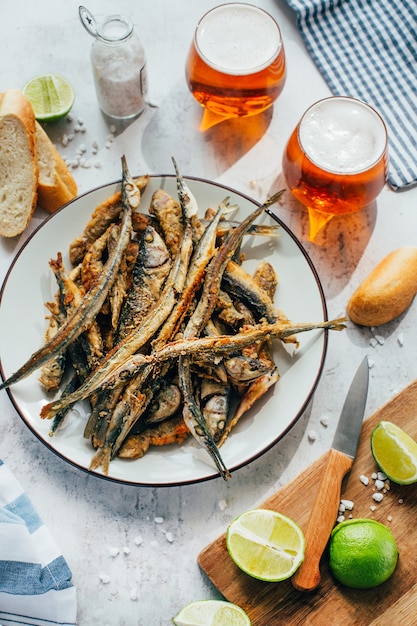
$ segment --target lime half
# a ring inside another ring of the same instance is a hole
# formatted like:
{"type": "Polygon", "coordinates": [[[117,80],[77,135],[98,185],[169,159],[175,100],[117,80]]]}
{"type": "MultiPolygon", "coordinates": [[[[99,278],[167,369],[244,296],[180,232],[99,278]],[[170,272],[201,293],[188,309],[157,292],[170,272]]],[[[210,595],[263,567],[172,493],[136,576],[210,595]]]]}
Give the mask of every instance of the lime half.
{"type": "Polygon", "coordinates": [[[45,74],[32,79],[23,87],[23,92],[32,105],[36,119],[43,122],[54,122],[59,120],[66,116],[73,106],[75,97],[73,88],[69,81],[61,75],[55,74],[45,74]]]}
{"type": "Polygon", "coordinates": [[[398,484],[406,485],[417,482],[417,442],[409,435],[394,423],[387,421],[381,421],[375,428],[371,435],[371,450],[376,463],[389,479],[398,484]]]}
{"type": "Polygon", "coordinates": [[[251,626],[251,622],[248,616],[241,608],[234,604],[226,601],[214,600],[201,600],[189,604],[183,608],[177,616],[173,618],[173,623],[177,626],[251,626]]]}
{"type": "Polygon", "coordinates": [[[337,580],[348,587],[364,589],[376,587],[386,581],[394,572],[398,559],[398,549],[393,535],[390,529],[376,520],[366,519],[352,519],[338,524],[332,532],[330,541],[329,558],[330,569],[337,580]]]}
{"type": "Polygon", "coordinates": [[[275,511],[264,509],[255,509],[242,514],[231,523],[227,530],[226,541],[228,551],[235,564],[246,573],[253,577],[264,581],[275,582],[284,580],[292,576],[301,564],[304,558],[305,546],[305,538],[299,526],[291,519],[275,511]]]}

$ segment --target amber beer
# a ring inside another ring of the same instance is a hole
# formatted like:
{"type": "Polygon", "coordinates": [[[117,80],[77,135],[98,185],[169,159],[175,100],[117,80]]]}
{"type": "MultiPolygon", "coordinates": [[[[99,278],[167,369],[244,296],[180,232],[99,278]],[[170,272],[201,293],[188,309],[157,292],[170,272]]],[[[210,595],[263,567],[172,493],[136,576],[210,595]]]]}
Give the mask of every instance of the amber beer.
{"type": "Polygon", "coordinates": [[[284,152],[283,161],[283,172],[288,185],[294,196],[306,206],[317,211],[334,215],[355,212],[371,203],[381,191],[386,181],[387,165],[387,134],[384,122],[377,112],[364,102],[352,98],[335,96],[319,101],[307,110],[291,136],[284,152]]]}
{"type": "Polygon", "coordinates": [[[284,86],[286,69],[284,48],[279,27],[275,20],[265,11],[252,5],[240,3],[231,3],[216,7],[204,15],[197,26],[186,64],[186,78],[190,90],[199,103],[211,111],[223,116],[234,117],[255,115],[270,107],[280,94],[284,86]]]}

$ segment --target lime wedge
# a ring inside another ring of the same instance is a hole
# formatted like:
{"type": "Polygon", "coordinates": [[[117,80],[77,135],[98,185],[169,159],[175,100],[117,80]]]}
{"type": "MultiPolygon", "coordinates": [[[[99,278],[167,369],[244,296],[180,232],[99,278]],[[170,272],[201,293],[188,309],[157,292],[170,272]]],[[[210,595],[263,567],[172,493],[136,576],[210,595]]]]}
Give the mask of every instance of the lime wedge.
{"type": "Polygon", "coordinates": [[[73,88],[69,81],[61,75],[55,74],[45,74],[32,79],[23,87],[23,92],[32,105],[36,119],[43,122],[54,122],[59,120],[66,116],[73,106],[75,97],[73,88]]]}
{"type": "Polygon", "coordinates": [[[253,577],[264,581],[275,582],[284,580],[292,576],[301,564],[304,558],[305,546],[305,538],[299,526],[291,519],[277,512],[264,509],[255,509],[242,514],[231,523],[226,534],[226,543],[230,556],[238,567],[246,573],[253,577]]]}
{"type": "Polygon", "coordinates": [[[245,612],[235,604],[224,601],[214,600],[204,600],[191,603],[185,606],[176,617],[173,618],[173,623],[177,626],[251,626],[251,621],[245,612]]]}
{"type": "Polygon", "coordinates": [[[417,442],[409,435],[397,425],[388,421],[381,421],[375,428],[371,435],[371,450],[376,463],[389,479],[398,484],[405,485],[417,482],[417,442]]]}

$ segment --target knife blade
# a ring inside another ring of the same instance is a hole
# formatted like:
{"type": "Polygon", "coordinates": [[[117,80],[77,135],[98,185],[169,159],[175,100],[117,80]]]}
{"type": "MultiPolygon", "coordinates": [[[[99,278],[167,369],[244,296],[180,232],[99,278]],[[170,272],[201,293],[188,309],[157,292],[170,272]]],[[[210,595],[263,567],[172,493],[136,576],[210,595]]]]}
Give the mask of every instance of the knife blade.
{"type": "Polygon", "coordinates": [[[319,584],[321,579],[320,570],[320,560],[325,549],[336,520],[340,502],[341,490],[343,478],[351,468],[355,457],[361,431],[365,409],[369,382],[369,364],[366,356],[359,366],[351,384],[344,403],[330,450],[323,455],[324,467],[317,493],[304,534],[306,543],[304,561],[292,578],[292,583],[295,588],[301,591],[313,591],[319,584]]]}

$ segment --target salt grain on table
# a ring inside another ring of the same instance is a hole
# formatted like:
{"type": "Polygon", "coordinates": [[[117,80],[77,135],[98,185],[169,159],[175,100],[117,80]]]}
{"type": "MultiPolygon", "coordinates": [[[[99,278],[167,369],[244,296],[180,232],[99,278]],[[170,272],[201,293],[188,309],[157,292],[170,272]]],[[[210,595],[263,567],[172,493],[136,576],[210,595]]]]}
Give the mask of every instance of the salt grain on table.
{"type": "Polygon", "coordinates": [[[133,601],[137,601],[138,599],[138,593],[136,589],[132,589],[130,592],[130,599],[133,601]]]}
{"type": "Polygon", "coordinates": [[[100,572],[99,577],[100,581],[104,584],[108,584],[110,582],[111,578],[107,574],[101,573],[100,572]]]}

